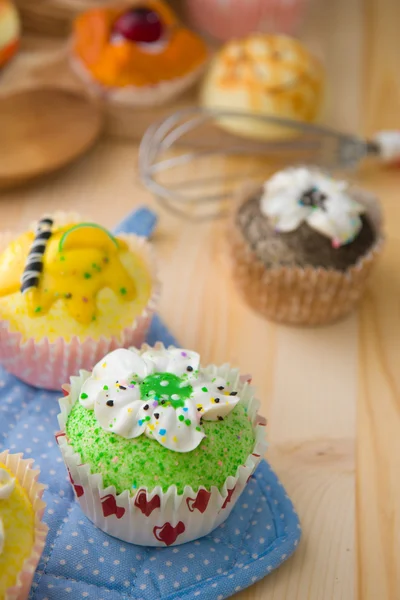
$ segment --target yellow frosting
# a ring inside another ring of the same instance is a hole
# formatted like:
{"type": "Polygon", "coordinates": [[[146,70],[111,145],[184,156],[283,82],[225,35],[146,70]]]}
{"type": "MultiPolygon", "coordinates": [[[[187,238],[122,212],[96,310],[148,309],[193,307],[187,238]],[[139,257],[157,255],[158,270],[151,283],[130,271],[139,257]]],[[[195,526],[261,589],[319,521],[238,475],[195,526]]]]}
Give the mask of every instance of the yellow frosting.
{"type": "Polygon", "coordinates": [[[149,299],[151,291],[151,276],[144,260],[130,250],[124,241],[111,235],[108,231],[93,223],[77,223],[64,226],[53,226],[50,238],[44,242],[46,246],[42,261],[43,268],[37,285],[21,293],[21,279],[35,236],[35,231],[24,233],[11,243],[0,257],[0,318],[9,321],[11,331],[20,331],[25,339],[32,337],[38,340],[46,336],[52,341],[60,336],[68,341],[73,336],[98,338],[102,336],[118,336],[124,328],[132,323],[143,310],[149,299]]]}
{"type": "MultiPolygon", "coordinates": [[[[15,481],[15,486],[8,499],[0,499],[0,517],[3,523],[5,536],[5,541],[3,551],[0,555],[0,599],[4,597],[6,590],[16,584],[17,577],[23,566],[24,561],[30,556],[34,542],[34,512],[27,494],[18,481],[15,481]]],[[[12,475],[1,462],[0,469],[4,469],[12,475]]]]}

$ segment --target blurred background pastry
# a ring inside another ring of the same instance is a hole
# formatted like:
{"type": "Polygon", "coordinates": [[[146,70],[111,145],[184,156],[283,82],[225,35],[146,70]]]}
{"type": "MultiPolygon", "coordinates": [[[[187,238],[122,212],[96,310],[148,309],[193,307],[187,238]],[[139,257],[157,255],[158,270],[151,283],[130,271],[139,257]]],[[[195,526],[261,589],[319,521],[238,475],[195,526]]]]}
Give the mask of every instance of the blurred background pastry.
{"type": "Polygon", "coordinates": [[[82,14],[75,20],[72,47],[72,64],[77,74],[86,82],[91,92],[113,102],[138,106],[159,105],[178,95],[194,83],[202,71],[207,57],[206,45],[200,37],[181,24],[174,12],[160,0],[133,0],[128,4],[93,9],[82,14]]]}
{"type": "Polygon", "coordinates": [[[379,199],[364,190],[350,186],[347,182],[336,180],[316,168],[297,167],[285,169],[276,173],[260,187],[246,190],[234,215],[229,234],[232,252],[234,278],[241,292],[251,306],[270,320],[295,325],[320,325],[335,321],[352,311],[364,294],[370,272],[382,250],[383,236],[379,199]]]}
{"type": "Polygon", "coordinates": [[[14,55],[18,48],[20,35],[20,25],[18,13],[13,3],[8,0],[0,0],[0,69],[14,55]]]}
{"type": "Polygon", "coordinates": [[[230,39],[243,37],[256,31],[269,32],[277,32],[291,34],[297,30],[303,19],[308,4],[308,0],[259,0],[186,0],[186,12],[191,23],[203,33],[207,34],[216,39],[225,41],[230,39]]]}
{"type": "MultiPolygon", "coordinates": [[[[298,40],[285,36],[256,33],[246,38],[230,42],[224,46],[215,58],[203,84],[201,98],[203,106],[207,108],[218,108],[284,118],[313,123],[318,117],[322,108],[324,85],[324,73],[321,64],[298,40]]],[[[225,118],[218,121],[220,125],[236,134],[256,138],[286,137],[294,132],[267,123],[263,127],[258,120],[246,119],[225,118]]]]}

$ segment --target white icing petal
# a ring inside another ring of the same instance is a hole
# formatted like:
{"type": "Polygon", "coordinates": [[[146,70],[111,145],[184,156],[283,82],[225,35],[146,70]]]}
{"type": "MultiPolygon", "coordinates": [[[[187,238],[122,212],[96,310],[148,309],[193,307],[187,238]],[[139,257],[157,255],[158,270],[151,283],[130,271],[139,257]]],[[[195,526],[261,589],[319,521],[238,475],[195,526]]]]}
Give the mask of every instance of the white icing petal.
{"type": "Polygon", "coordinates": [[[263,196],[261,200],[261,208],[262,212],[267,211],[269,216],[274,223],[276,228],[281,231],[290,231],[297,228],[307,216],[309,211],[306,207],[299,206],[297,200],[297,195],[284,190],[272,195],[263,196]],[[285,223],[287,217],[292,220],[296,221],[288,227],[285,223]]]}
{"type": "Polygon", "coordinates": [[[3,553],[5,541],[5,533],[2,519],[0,518],[0,555],[3,553]]]}
{"type": "Polygon", "coordinates": [[[181,376],[185,373],[190,378],[195,377],[194,373],[198,370],[200,362],[200,357],[198,353],[183,349],[171,348],[172,349],[153,350],[149,350],[143,353],[142,357],[151,370],[151,372],[166,372],[181,376]],[[190,370],[188,372],[188,366],[190,370]]]}
{"type": "Polygon", "coordinates": [[[144,379],[149,373],[148,367],[145,361],[136,353],[126,349],[117,349],[104,357],[94,368],[92,374],[85,382],[83,386],[80,401],[83,406],[88,409],[94,408],[94,403],[97,395],[101,393],[105,385],[114,390],[117,381],[120,385],[129,386],[132,379],[144,379]]]}
{"type": "Polygon", "coordinates": [[[276,230],[283,232],[295,231],[304,222],[323,235],[331,239],[334,246],[339,246],[351,242],[358,234],[362,226],[362,222],[359,215],[365,212],[365,208],[354,200],[347,192],[347,183],[343,181],[337,181],[320,172],[303,168],[289,168],[275,174],[264,186],[264,192],[260,201],[261,212],[271,220],[276,230]],[[321,203],[314,206],[306,205],[302,202],[303,195],[313,189],[322,196],[321,203]]]}
{"type": "Polygon", "coordinates": [[[354,239],[359,232],[362,226],[362,222],[357,212],[342,212],[334,201],[330,201],[326,203],[326,211],[321,211],[315,210],[308,218],[307,222],[312,227],[327,237],[331,238],[334,243],[338,245],[342,245],[354,239]]]}
{"type": "Polygon", "coordinates": [[[152,429],[146,429],[146,435],[150,438],[154,437],[160,444],[169,449],[179,452],[189,452],[195,449],[206,435],[199,425],[200,421],[200,416],[191,400],[187,400],[184,407],[175,410],[172,406],[165,407],[161,406],[154,410],[151,422],[152,429]],[[179,417],[184,417],[180,421],[179,417]],[[200,430],[195,430],[197,426],[200,430]]]}
{"type": "Polygon", "coordinates": [[[118,393],[110,393],[103,391],[97,397],[94,408],[96,419],[104,430],[115,433],[125,438],[129,439],[137,437],[143,433],[145,429],[145,424],[144,420],[150,411],[145,411],[143,407],[148,405],[140,399],[140,395],[134,390],[129,389],[118,393]]]}
{"type": "Polygon", "coordinates": [[[226,383],[222,378],[218,377],[215,381],[211,383],[204,381],[199,381],[193,388],[193,393],[192,397],[195,402],[197,408],[201,409],[199,412],[201,417],[206,420],[215,421],[220,417],[224,417],[229,414],[240,400],[238,395],[231,396],[226,383]],[[217,388],[225,387],[221,390],[217,388]]]}
{"type": "Polygon", "coordinates": [[[306,219],[308,215],[308,211],[303,207],[297,207],[294,203],[288,210],[284,212],[282,211],[277,215],[273,218],[274,225],[277,231],[285,232],[289,232],[294,230],[298,228],[301,224],[306,219]]]}
{"type": "Polygon", "coordinates": [[[109,354],[93,368],[93,373],[94,377],[99,378],[110,376],[114,381],[128,378],[134,374],[142,379],[147,376],[151,372],[142,357],[138,354],[127,349],[117,349],[109,354]]]}
{"type": "Polygon", "coordinates": [[[15,481],[8,472],[4,469],[0,467],[0,500],[8,499],[14,489],[15,485],[15,481]]]}
{"type": "Polygon", "coordinates": [[[145,434],[167,448],[179,452],[188,452],[194,450],[201,442],[205,435],[200,423],[203,416],[208,420],[216,420],[225,416],[232,411],[239,400],[239,396],[229,396],[218,390],[218,385],[226,388],[227,384],[222,378],[216,378],[212,383],[199,367],[200,358],[197,353],[182,349],[171,348],[159,350],[147,350],[141,354],[136,350],[116,350],[108,355],[96,365],[91,376],[86,380],[81,389],[80,402],[86,409],[94,409],[96,419],[103,429],[129,439],[145,434]],[[220,396],[220,403],[214,401],[220,396]]]}

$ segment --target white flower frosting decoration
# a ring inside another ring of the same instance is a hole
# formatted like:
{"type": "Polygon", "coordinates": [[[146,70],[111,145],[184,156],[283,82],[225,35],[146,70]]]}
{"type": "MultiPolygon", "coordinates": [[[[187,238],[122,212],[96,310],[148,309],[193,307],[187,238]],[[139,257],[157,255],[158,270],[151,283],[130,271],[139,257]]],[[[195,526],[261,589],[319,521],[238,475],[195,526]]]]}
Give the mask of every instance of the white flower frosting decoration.
{"type": "MultiPolygon", "coordinates": [[[[12,492],[15,486],[15,481],[10,475],[4,468],[0,468],[0,503],[2,499],[3,500],[8,499],[12,492]]],[[[0,518],[0,556],[4,550],[5,538],[5,533],[2,519],[0,518]]]]}
{"type": "Polygon", "coordinates": [[[290,168],[281,171],[272,176],[265,184],[260,206],[263,214],[272,220],[277,231],[282,232],[288,232],[296,230],[304,221],[312,228],[332,240],[333,247],[337,248],[353,241],[363,225],[359,215],[365,212],[365,208],[351,197],[347,192],[348,186],[347,182],[335,180],[319,171],[305,168],[290,168]]]}
{"type": "Polygon", "coordinates": [[[94,410],[96,419],[103,429],[128,439],[137,437],[143,434],[154,439],[167,448],[179,452],[189,452],[197,447],[205,436],[201,423],[201,419],[213,421],[221,420],[230,413],[239,401],[237,392],[228,390],[229,384],[220,377],[211,377],[201,370],[199,354],[185,349],[172,348],[157,350],[153,349],[142,352],[138,350],[117,349],[109,354],[94,367],[92,374],[84,383],[81,390],[80,401],[85,408],[94,410]]]}

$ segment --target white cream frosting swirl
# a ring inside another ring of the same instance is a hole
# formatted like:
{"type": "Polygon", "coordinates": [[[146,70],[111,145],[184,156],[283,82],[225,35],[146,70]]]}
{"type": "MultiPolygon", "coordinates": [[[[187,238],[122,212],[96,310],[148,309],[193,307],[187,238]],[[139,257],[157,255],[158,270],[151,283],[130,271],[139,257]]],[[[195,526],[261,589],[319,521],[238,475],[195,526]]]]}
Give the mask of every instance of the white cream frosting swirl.
{"type": "Polygon", "coordinates": [[[151,349],[143,352],[133,349],[115,349],[94,367],[92,374],[84,383],[81,390],[80,401],[85,408],[94,410],[97,421],[105,431],[112,432],[128,439],[137,437],[143,434],[158,441],[162,445],[171,450],[179,452],[189,452],[197,447],[205,436],[200,419],[216,421],[222,419],[231,412],[239,401],[237,393],[228,389],[228,383],[220,377],[211,378],[204,373],[200,366],[200,355],[189,350],[174,348],[157,350],[151,349]]]}
{"type": "MultiPolygon", "coordinates": [[[[4,500],[9,498],[15,486],[15,481],[5,469],[0,467],[0,501],[4,500]]],[[[5,538],[5,534],[3,522],[0,516],[0,556],[4,550],[5,538]]]]}
{"type": "Polygon", "coordinates": [[[320,171],[301,167],[299,168],[289,168],[276,173],[264,185],[264,191],[260,202],[261,212],[273,221],[276,231],[287,232],[295,230],[304,222],[323,235],[331,239],[333,247],[338,247],[353,241],[363,225],[359,215],[365,212],[365,208],[349,195],[347,182],[332,179],[320,171]]]}

